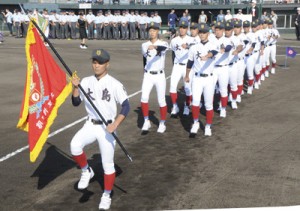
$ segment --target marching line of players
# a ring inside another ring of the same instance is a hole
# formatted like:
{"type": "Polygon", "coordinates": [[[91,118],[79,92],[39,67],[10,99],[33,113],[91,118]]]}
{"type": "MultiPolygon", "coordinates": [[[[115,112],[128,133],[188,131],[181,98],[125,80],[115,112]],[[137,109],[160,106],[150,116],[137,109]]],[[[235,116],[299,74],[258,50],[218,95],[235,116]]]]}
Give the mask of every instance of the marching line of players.
{"type": "MultiPolygon", "coordinates": [[[[276,43],[280,35],[277,29],[273,28],[273,21],[269,19],[265,20],[244,21],[237,19],[233,19],[226,22],[214,22],[211,28],[204,23],[197,24],[191,22],[190,29],[191,36],[187,35],[188,29],[188,23],[184,21],[179,22],[178,36],[172,39],[170,45],[166,41],[161,41],[150,36],[150,40],[142,45],[142,53],[145,59],[144,76],[142,88],[141,108],[144,118],[144,123],[141,131],[148,131],[151,126],[148,113],[149,108],[148,103],[149,95],[153,86],[156,86],[161,118],[157,132],[162,133],[166,130],[166,110],[165,96],[166,88],[164,68],[165,68],[165,54],[168,49],[172,49],[173,66],[170,84],[170,97],[173,105],[171,115],[177,115],[180,111],[177,102],[177,87],[180,80],[183,79],[186,98],[183,110],[183,115],[188,115],[192,112],[193,123],[190,132],[192,134],[197,134],[199,127],[199,115],[202,104],[206,111],[206,124],[204,132],[204,136],[211,136],[212,132],[211,127],[214,115],[213,104],[214,98],[216,94],[220,96],[219,108],[220,112],[220,117],[225,118],[228,101],[233,110],[238,109],[238,103],[241,103],[244,92],[244,77],[246,73],[247,94],[252,95],[254,89],[259,89],[262,82],[271,74],[275,74],[276,62],[276,43]],[[203,95],[204,101],[200,101],[203,95]]],[[[159,26],[155,23],[151,23],[149,33],[154,30],[159,31],[159,26]]]]}

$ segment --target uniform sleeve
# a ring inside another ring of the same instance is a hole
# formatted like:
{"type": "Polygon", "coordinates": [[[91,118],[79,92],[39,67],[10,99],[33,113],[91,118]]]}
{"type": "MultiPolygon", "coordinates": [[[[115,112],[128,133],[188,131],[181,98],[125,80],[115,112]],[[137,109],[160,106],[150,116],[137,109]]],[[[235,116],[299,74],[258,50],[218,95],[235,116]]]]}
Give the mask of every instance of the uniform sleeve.
{"type": "Polygon", "coordinates": [[[116,81],[116,83],[114,91],[115,93],[114,92],[115,101],[120,104],[121,104],[126,100],[128,99],[127,93],[125,87],[118,81],[116,81]]]}
{"type": "Polygon", "coordinates": [[[144,57],[148,56],[146,55],[147,53],[147,49],[148,51],[147,46],[146,44],[142,44],[142,53],[143,57],[144,57]]]}
{"type": "Polygon", "coordinates": [[[175,51],[175,39],[172,39],[170,45],[170,49],[173,51],[175,51]]]}
{"type": "Polygon", "coordinates": [[[194,46],[193,46],[189,49],[188,56],[188,60],[190,61],[194,61],[194,46]]]}

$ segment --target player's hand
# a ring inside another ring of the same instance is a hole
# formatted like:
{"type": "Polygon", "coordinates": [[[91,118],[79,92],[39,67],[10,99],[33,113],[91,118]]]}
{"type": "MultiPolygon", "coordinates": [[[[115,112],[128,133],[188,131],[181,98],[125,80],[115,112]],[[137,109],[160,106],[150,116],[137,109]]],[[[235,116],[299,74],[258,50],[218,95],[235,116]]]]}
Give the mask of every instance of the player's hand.
{"type": "Polygon", "coordinates": [[[262,50],[260,50],[260,54],[261,56],[264,55],[264,51],[262,50]]]}
{"type": "Polygon", "coordinates": [[[208,59],[207,55],[200,57],[202,61],[207,61],[208,59]]]}
{"type": "Polygon", "coordinates": [[[185,43],[186,44],[182,44],[181,47],[185,49],[189,48],[187,47],[189,46],[185,43]]]}
{"type": "Polygon", "coordinates": [[[232,55],[236,55],[234,56],[238,55],[238,53],[236,50],[232,52],[232,55]]]}
{"type": "Polygon", "coordinates": [[[152,50],[156,48],[155,47],[154,45],[150,45],[148,48],[148,50],[152,50]]]}
{"type": "Polygon", "coordinates": [[[71,77],[71,82],[75,88],[79,88],[78,87],[80,83],[80,79],[76,74],[71,77]]]}
{"type": "Polygon", "coordinates": [[[223,49],[222,47],[219,52],[221,54],[223,54],[225,51],[224,47],[223,49]]]}
{"type": "Polygon", "coordinates": [[[184,80],[185,80],[186,83],[189,83],[190,81],[189,76],[185,76],[184,80]]]}
{"type": "Polygon", "coordinates": [[[113,133],[117,128],[117,126],[113,123],[109,124],[108,124],[106,128],[106,129],[109,133],[113,133]]]}
{"type": "Polygon", "coordinates": [[[251,54],[252,52],[253,51],[249,49],[246,53],[247,54],[251,54]]]}

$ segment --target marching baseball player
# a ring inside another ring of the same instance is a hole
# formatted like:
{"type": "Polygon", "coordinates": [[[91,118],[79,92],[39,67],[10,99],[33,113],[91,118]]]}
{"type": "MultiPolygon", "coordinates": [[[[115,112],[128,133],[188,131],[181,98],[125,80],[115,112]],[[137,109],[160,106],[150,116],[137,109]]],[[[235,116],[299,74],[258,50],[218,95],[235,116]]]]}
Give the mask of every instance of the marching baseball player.
{"type": "MultiPolygon", "coordinates": [[[[273,21],[271,20],[268,21],[268,26],[270,30],[270,34],[269,47],[269,57],[267,57],[267,59],[268,61],[270,56],[271,58],[272,63],[271,72],[273,74],[275,74],[276,60],[276,46],[277,40],[280,36],[280,35],[277,29],[273,27],[273,21]]],[[[269,66],[266,66],[267,70],[269,70],[269,66]]],[[[266,72],[267,74],[267,71],[266,72]]]]}
{"type": "Polygon", "coordinates": [[[113,136],[111,135],[123,121],[127,115],[130,109],[130,107],[126,91],[120,82],[108,74],[108,70],[110,57],[107,51],[100,49],[92,51],[92,67],[95,75],[83,78],[81,82],[77,76],[72,77],[73,88],[72,99],[72,104],[78,107],[83,100],[88,114],[88,119],[84,125],[75,135],[70,143],[71,153],[75,161],[80,167],[82,171],[80,180],[78,184],[78,189],[84,189],[88,187],[90,179],[95,175],[92,169],[88,164],[86,156],[83,150],[84,147],[91,144],[97,140],[101,155],[102,164],[104,171],[104,191],[99,206],[99,210],[109,210],[111,203],[111,193],[115,179],[114,156],[115,140],[113,136]],[[108,124],[106,127],[92,108],[90,104],[83,94],[78,88],[79,83],[99,110],[108,124]],[[119,114],[116,118],[117,107],[117,103],[123,105],[119,114]]]}
{"type": "MultiPolygon", "coordinates": [[[[188,27],[188,22],[184,21],[180,21],[179,26],[179,36],[176,37],[171,40],[170,46],[174,54],[174,63],[171,76],[170,89],[170,95],[173,106],[171,113],[171,115],[177,115],[179,111],[179,108],[177,104],[177,86],[181,78],[184,79],[186,71],[186,66],[188,59],[188,53],[191,43],[193,43],[193,39],[189,36],[187,35],[188,27]]],[[[189,109],[192,97],[191,88],[190,82],[188,83],[185,82],[184,84],[186,96],[186,100],[183,113],[185,115],[189,115],[190,110],[189,109]]]]}
{"type": "Polygon", "coordinates": [[[228,38],[224,36],[224,30],[225,26],[222,21],[221,23],[220,21],[215,24],[215,37],[216,35],[215,41],[217,48],[218,54],[216,54],[215,59],[215,66],[213,72],[214,76],[214,84],[218,83],[219,90],[220,94],[220,102],[221,100],[220,109],[220,117],[226,118],[226,109],[228,101],[228,92],[229,70],[229,53],[232,48],[232,44],[229,38],[228,38]]]}
{"type": "Polygon", "coordinates": [[[256,61],[255,68],[254,66],[255,74],[255,78],[254,87],[255,89],[259,89],[259,86],[261,82],[260,80],[261,74],[263,57],[264,49],[264,38],[263,34],[261,30],[261,24],[260,20],[256,20],[257,25],[256,27],[252,27],[252,31],[253,31],[257,39],[256,45],[255,48],[256,51],[259,51],[258,57],[256,61]]]}
{"type": "Polygon", "coordinates": [[[160,106],[160,123],[157,132],[160,133],[164,133],[166,129],[165,123],[167,111],[166,98],[165,100],[166,86],[166,82],[164,69],[165,67],[165,55],[168,48],[168,43],[159,39],[158,35],[159,33],[159,28],[160,28],[158,23],[151,22],[149,25],[149,32],[150,40],[142,44],[142,52],[144,59],[144,76],[142,86],[141,107],[144,118],[144,123],[141,131],[148,131],[151,126],[149,118],[149,107],[148,102],[150,93],[154,85],[156,87],[159,106],[160,106]]]}
{"type": "Polygon", "coordinates": [[[238,74],[238,68],[237,63],[239,59],[238,53],[239,54],[243,49],[243,43],[238,37],[234,36],[233,35],[233,29],[234,25],[230,21],[225,23],[225,37],[226,37],[231,40],[232,48],[229,53],[229,81],[230,87],[231,101],[231,105],[232,109],[237,109],[237,102],[238,88],[237,84],[238,74]]]}
{"type": "Polygon", "coordinates": [[[238,72],[237,83],[238,90],[237,94],[237,98],[236,100],[239,104],[241,101],[241,96],[243,91],[244,77],[246,65],[245,64],[245,53],[246,55],[245,43],[246,37],[244,33],[242,33],[242,20],[235,20],[233,24],[234,24],[234,37],[235,37],[240,41],[238,42],[243,44],[242,47],[243,47],[241,51],[240,51],[238,55],[238,59],[235,64],[238,72]]]}
{"type": "MultiPolygon", "coordinates": [[[[258,50],[254,50],[257,42],[256,38],[254,34],[250,29],[251,24],[250,21],[244,21],[243,24],[244,33],[246,37],[246,40],[244,41],[245,45],[245,51],[246,49],[245,58],[246,67],[248,79],[248,85],[247,94],[249,94],[251,95],[253,91],[254,77],[254,68],[257,58],[258,54],[258,50]]],[[[255,22],[252,22],[252,27],[256,28],[255,22]]]]}
{"type": "Polygon", "coordinates": [[[200,102],[202,93],[203,93],[205,102],[206,113],[206,117],[205,136],[212,136],[211,127],[214,113],[213,108],[214,86],[213,70],[214,62],[213,58],[217,53],[215,45],[208,40],[209,32],[209,26],[202,22],[199,26],[199,35],[202,42],[194,45],[190,48],[188,56],[188,60],[185,79],[186,83],[190,81],[190,72],[192,68],[194,74],[192,82],[192,97],[193,95],[192,104],[192,114],[194,122],[190,131],[191,134],[196,134],[198,131],[200,126],[199,121],[199,116],[200,102]]]}
{"type": "Polygon", "coordinates": [[[197,23],[193,22],[190,24],[190,31],[192,39],[193,39],[193,43],[196,44],[202,42],[200,41],[199,32],[199,25],[197,23]]]}

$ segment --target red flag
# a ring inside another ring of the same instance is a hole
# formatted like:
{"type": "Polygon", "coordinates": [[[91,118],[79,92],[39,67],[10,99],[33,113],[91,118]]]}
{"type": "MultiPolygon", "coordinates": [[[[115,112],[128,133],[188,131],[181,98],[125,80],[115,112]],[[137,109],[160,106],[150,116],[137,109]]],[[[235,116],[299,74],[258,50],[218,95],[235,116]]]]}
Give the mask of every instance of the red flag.
{"type": "Polygon", "coordinates": [[[28,138],[30,153],[30,161],[35,163],[35,161],[42,149],[42,148],[46,141],[49,133],[49,129],[57,115],[57,111],[60,106],[65,100],[71,92],[72,88],[72,84],[67,82],[67,76],[56,63],[44,44],[37,30],[33,25],[32,22],[30,22],[26,39],[26,43],[27,71],[24,94],[23,103],[21,108],[20,117],[17,127],[28,132],[28,138]]]}

